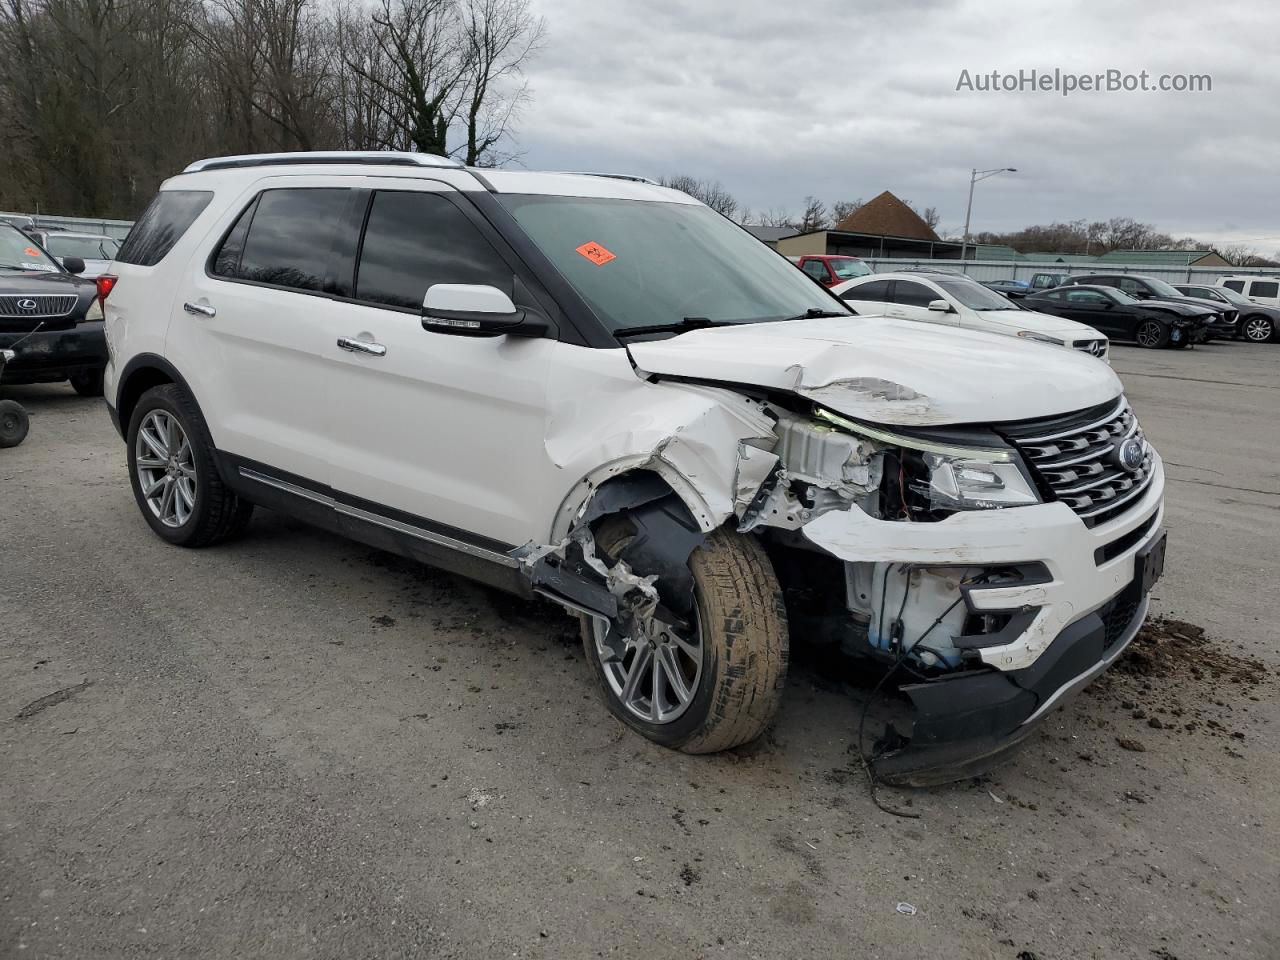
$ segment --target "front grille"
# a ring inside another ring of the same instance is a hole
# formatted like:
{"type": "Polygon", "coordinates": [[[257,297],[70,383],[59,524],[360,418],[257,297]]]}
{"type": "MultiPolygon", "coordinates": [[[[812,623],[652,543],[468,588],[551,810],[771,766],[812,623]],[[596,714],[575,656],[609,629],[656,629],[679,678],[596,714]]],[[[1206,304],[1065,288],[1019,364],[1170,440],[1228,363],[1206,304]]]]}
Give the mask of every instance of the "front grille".
{"type": "Polygon", "coordinates": [[[1134,504],[1149,485],[1153,474],[1153,454],[1127,401],[1123,398],[1076,414],[1002,427],[1000,431],[1017,447],[1046,492],[1053,498],[1066,503],[1091,527],[1118,516],[1134,504]],[[1121,466],[1118,455],[1121,445],[1130,438],[1142,440],[1145,449],[1141,464],[1133,471],[1121,466]]]}
{"type": "Polygon", "coordinates": [[[1075,340],[1072,345],[1074,349],[1091,354],[1096,357],[1103,357],[1106,353],[1106,340],[1102,339],[1094,339],[1090,340],[1075,340]]]}
{"type": "Polygon", "coordinates": [[[0,318],[37,319],[62,317],[70,313],[74,308],[79,298],[76,294],[62,295],[16,295],[0,295],[0,318]]]}

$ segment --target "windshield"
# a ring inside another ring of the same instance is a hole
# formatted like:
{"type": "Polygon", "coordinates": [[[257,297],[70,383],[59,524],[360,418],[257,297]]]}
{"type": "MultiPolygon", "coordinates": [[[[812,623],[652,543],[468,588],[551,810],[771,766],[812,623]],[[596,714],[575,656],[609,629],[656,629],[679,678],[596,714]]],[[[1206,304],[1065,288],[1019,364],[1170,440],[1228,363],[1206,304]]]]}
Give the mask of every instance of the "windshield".
{"type": "Polygon", "coordinates": [[[1155,278],[1144,278],[1147,284],[1158,296],[1180,298],[1185,296],[1173,286],[1165,281],[1155,278]]]}
{"type": "Polygon", "coordinates": [[[955,280],[937,280],[938,286],[963,305],[971,309],[980,310],[1016,310],[1021,309],[999,293],[971,280],[959,279],[955,280]]]}
{"type": "Polygon", "coordinates": [[[836,276],[843,280],[851,279],[862,276],[870,275],[873,271],[863,261],[852,258],[830,259],[828,262],[836,276]]]}
{"type": "Polygon", "coordinates": [[[84,259],[113,260],[119,247],[119,243],[111,238],[103,237],[84,237],[51,235],[47,238],[46,246],[50,253],[59,258],[76,257],[84,259]]]}
{"type": "Polygon", "coordinates": [[[59,272],[60,268],[36,243],[15,227],[5,223],[0,223],[0,269],[24,271],[59,272]]]}
{"type": "Polygon", "coordinates": [[[680,323],[684,318],[697,317],[720,322],[764,322],[802,316],[809,310],[848,312],[844,306],[793,265],[727,219],[699,204],[539,195],[499,194],[499,198],[522,228],[611,331],[632,327],[680,323]]]}
{"type": "Polygon", "coordinates": [[[1107,287],[1101,291],[1110,297],[1115,301],[1123,305],[1128,305],[1137,304],[1142,302],[1118,288],[1111,287],[1107,287]]]}

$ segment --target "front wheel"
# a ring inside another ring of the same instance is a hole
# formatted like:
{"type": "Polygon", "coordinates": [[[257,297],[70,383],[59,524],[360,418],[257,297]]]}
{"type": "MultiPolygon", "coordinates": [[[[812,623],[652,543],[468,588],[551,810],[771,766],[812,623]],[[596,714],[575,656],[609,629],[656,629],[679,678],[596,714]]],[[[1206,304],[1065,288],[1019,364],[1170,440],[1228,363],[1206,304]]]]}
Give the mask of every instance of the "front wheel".
{"type": "Polygon", "coordinates": [[[168,384],[150,389],[139,400],[130,419],[127,435],[128,468],[135,498],[146,522],[159,537],[178,546],[198,547],[220,542],[244,529],[254,508],[224,485],[214,463],[214,449],[205,421],[193,399],[176,384],[168,384]]]}
{"type": "MultiPolygon", "coordinates": [[[[1155,320],[1145,320],[1137,328],[1135,338],[1139,346],[1150,349],[1163,348],[1170,343],[1171,336],[1169,328],[1164,324],[1155,320]]],[[[1182,331],[1173,331],[1179,334],[1180,341],[1186,336],[1182,331]]]]}
{"type": "MultiPolygon", "coordinates": [[[[765,731],[776,713],[788,668],[788,633],[781,591],[768,556],[754,537],[719,529],[691,554],[689,565],[695,584],[693,608],[686,622],[658,608],[651,616],[633,618],[626,627],[611,631],[606,621],[583,617],[582,631],[584,647],[609,710],[624,723],[655,743],[689,753],[712,753],[752,741],[765,731]]],[[[624,524],[606,521],[597,540],[598,547],[615,556],[632,533],[624,524]]]]}
{"type": "Polygon", "coordinates": [[[1275,327],[1271,319],[1264,316],[1258,315],[1247,318],[1243,325],[1242,333],[1245,340],[1255,343],[1265,343],[1270,341],[1275,333],[1275,327]]]}

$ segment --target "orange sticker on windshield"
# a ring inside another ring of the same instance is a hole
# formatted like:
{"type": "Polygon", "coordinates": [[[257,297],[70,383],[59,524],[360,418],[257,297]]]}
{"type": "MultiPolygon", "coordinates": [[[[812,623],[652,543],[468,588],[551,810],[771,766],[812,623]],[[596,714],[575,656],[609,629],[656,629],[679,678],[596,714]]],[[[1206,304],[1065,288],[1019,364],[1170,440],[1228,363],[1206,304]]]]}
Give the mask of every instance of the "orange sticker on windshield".
{"type": "Polygon", "coordinates": [[[616,255],[597,243],[593,242],[588,242],[576,248],[576,252],[596,265],[604,265],[616,258],[616,255]]]}
{"type": "Polygon", "coordinates": [[[24,255],[31,257],[37,257],[41,256],[41,252],[34,248],[29,246],[24,249],[24,255]]]}

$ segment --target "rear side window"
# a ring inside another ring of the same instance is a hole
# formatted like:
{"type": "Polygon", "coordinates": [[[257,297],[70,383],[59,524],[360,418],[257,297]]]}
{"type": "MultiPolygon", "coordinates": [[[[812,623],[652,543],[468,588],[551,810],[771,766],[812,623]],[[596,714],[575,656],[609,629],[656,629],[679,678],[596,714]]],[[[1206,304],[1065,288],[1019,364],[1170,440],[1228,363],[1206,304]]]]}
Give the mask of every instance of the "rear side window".
{"type": "Polygon", "coordinates": [[[889,281],[880,280],[858,285],[844,292],[841,297],[846,300],[884,302],[888,301],[889,281]]]}
{"type": "Polygon", "coordinates": [[[177,190],[159,192],[139,219],[134,224],[115,259],[120,262],[143,266],[154,266],[162,260],[211,201],[213,193],[209,191],[188,191],[177,190]]]}
{"type": "Polygon", "coordinates": [[[1234,280],[1224,281],[1223,286],[1238,293],[1242,293],[1244,288],[1244,281],[1234,280]]]}
{"type": "Polygon", "coordinates": [[[932,300],[942,299],[939,295],[924,285],[916,282],[899,280],[896,284],[893,296],[893,301],[899,304],[920,307],[927,307],[932,300]]]}
{"type": "Polygon", "coordinates": [[[214,275],[307,291],[324,291],[333,265],[332,252],[343,225],[349,190],[341,188],[298,188],[266,190],[240,217],[215,255],[212,271],[214,275]]]}
{"type": "Polygon", "coordinates": [[[1276,298],[1280,291],[1280,283],[1273,281],[1253,281],[1250,290],[1250,297],[1276,298]]]}
{"type": "MultiPolygon", "coordinates": [[[[440,283],[492,285],[512,296],[515,274],[467,217],[448,198],[432,193],[379,191],[374,195],[363,240],[356,279],[356,298],[397,307],[420,309],[428,287],[440,283]]],[[[257,229],[256,220],[251,235],[257,229]]]]}

